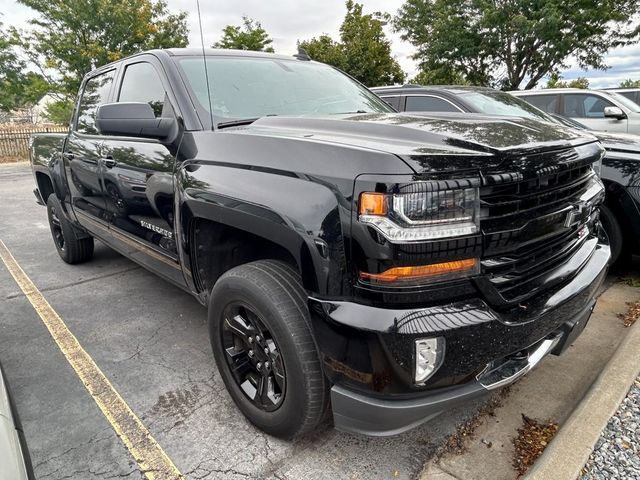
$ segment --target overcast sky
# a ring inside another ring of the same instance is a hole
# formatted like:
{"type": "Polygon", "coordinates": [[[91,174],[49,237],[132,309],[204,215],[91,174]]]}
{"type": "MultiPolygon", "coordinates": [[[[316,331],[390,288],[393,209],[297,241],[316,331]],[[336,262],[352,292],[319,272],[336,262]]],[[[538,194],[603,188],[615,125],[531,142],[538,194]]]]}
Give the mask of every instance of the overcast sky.
{"type": "MultiPolygon", "coordinates": [[[[245,0],[221,1],[201,0],[201,7],[205,45],[209,46],[220,38],[223,27],[229,24],[241,24],[241,15],[247,15],[259,21],[272,37],[275,51],[282,54],[295,53],[297,41],[327,33],[336,38],[346,10],[344,0],[245,0]]],[[[590,70],[586,72],[578,68],[572,68],[561,74],[566,80],[583,76],[588,78],[592,87],[599,88],[618,85],[625,78],[640,79],[640,44],[628,47],[612,50],[606,58],[606,62],[611,68],[606,71],[590,70]]],[[[13,0],[0,0],[0,10],[3,14],[0,19],[5,25],[12,25],[22,28],[27,27],[27,20],[34,16],[34,12],[27,7],[18,4],[13,0]]],[[[188,12],[189,36],[191,46],[200,46],[200,39],[197,19],[196,0],[167,0],[170,10],[183,10],[188,12]]],[[[388,35],[392,42],[392,51],[404,70],[412,77],[416,72],[415,62],[410,59],[413,49],[412,45],[400,40],[399,36],[387,30],[388,35]]],[[[397,12],[404,0],[360,0],[366,13],[377,11],[397,12]]]]}

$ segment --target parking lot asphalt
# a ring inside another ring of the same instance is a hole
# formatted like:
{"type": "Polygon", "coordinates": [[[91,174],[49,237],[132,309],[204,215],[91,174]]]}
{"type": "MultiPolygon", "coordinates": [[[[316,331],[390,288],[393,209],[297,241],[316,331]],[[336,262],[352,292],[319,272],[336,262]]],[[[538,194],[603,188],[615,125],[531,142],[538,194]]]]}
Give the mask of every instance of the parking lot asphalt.
{"type": "MultiPolygon", "coordinates": [[[[390,438],[369,438],[340,433],[328,425],[302,440],[287,442],[264,435],[245,420],[228,395],[215,366],[208,339],[205,310],[195,299],[97,242],[94,260],[74,267],[61,262],[51,241],[45,209],[35,203],[33,181],[28,164],[0,165],[0,239],[99,368],[182,473],[192,479],[236,478],[299,479],[416,478],[424,463],[457,427],[475,413],[482,401],[456,409],[408,433],[390,438]]],[[[97,478],[143,478],[143,474],[52,338],[47,329],[6,268],[0,262],[0,358],[13,391],[38,479],[97,478]]]]}

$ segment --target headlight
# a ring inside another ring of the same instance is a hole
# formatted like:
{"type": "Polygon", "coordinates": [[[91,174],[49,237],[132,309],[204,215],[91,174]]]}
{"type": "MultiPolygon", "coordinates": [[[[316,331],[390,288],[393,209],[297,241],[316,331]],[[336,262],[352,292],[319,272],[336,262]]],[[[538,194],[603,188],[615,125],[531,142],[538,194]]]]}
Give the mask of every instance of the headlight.
{"type": "Polygon", "coordinates": [[[373,227],[392,243],[406,243],[477,234],[479,230],[479,193],[478,188],[439,190],[432,191],[427,189],[430,184],[411,184],[404,188],[410,191],[390,194],[365,192],[360,195],[359,208],[359,221],[373,227]]]}

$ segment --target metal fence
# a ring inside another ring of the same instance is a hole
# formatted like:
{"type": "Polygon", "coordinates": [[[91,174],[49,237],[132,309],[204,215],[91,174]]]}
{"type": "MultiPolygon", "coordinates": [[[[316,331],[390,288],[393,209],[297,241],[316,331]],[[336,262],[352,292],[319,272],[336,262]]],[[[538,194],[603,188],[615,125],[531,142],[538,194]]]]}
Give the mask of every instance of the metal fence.
{"type": "Polygon", "coordinates": [[[14,158],[28,158],[28,153],[29,139],[31,134],[36,133],[55,133],[67,132],[68,127],[55,125],[17,125],[6,128],[0,127],[0,159],[5,157],[14,158]]]}

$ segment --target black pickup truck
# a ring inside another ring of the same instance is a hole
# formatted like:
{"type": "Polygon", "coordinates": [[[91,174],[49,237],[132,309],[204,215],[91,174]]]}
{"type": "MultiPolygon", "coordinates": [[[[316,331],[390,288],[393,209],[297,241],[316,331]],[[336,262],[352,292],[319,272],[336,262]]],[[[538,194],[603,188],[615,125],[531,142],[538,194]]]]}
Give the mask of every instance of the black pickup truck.
{"type": "Polygon", "coordinates": [[[68,135],[35,135],[31,150],[38,202],[46,204],[55,246],[64,261],[75,264],[92,258],[95,238],[194,295],[208,310],[211,343],[219,371],[238,408],[258,427],[275,436],[292,437],[312,430],[332,412],[336,428],[372,435],[400,433],[466,400],[515,381],[549,353],[560,354],[581,333],[594,307],[596,292],[606,273],[610,252],[597,215],[604,191],[596,172],[604,150],[588,133],[527,119],[461,114],[422,116],[394,112],[384,102],[342,72],[299,55],[292,57],[251,52],[181,50],[153,50],[102,67],[85,76],[68,135]]]}

